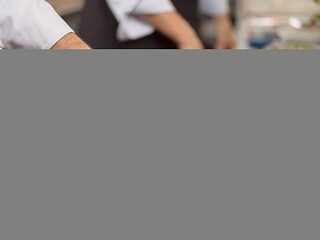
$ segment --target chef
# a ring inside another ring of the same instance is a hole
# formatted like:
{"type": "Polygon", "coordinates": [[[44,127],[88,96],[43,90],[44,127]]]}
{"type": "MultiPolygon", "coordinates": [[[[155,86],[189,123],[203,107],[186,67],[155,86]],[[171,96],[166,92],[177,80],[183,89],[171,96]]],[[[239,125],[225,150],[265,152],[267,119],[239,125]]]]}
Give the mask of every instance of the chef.
{"type": "Polygon", "coordinates": [[[182,48],[180,49],[190,48],[201,49],[203,46],[196,33],[185,19],[175,11],[175,7],[170,0],[87,0],[82,16],[80,28],[80,36],[94,48],[113,48],[122,49],[129,48],[134,49],[147,48],[151,49],[158,48],[182,48]]]}
{"type": "Polygon", "coordinates": [[[235,44],[231,23],[228,14],[229,8],[227,0],[127,0],[88,0],[82,15],[82,19],[80,29],[80,36],[94,48],[164,48],[197,49],[204,48],[198,37],[199,26],[198,5],[203,12],[212,15],[217,26],[218,39],[216,48],[233,48],[235,44]]]}
{"type": "Polygon", "coordinates": [[[73,30],[69,27],[46,1],[42,0],[0,0],[0,49],[89,49],[88,45],[83,42],[80,38],[75,35],[73,30]]]}

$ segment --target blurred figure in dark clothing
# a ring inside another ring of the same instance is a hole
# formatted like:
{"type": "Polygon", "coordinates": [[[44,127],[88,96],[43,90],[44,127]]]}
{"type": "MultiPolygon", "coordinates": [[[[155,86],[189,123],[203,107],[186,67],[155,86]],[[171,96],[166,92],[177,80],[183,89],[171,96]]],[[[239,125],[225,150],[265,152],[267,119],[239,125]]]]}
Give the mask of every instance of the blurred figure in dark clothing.
{"type": "Polygon", "coordinates": [[[80,36],[89,44],[94,48],[103,49],[172,49],[176,48],[183,49],[202,49],[203,45],[198,36],[200,24],[200,19],[199,10],[207,15],[211,15],[217,30],[217,40],[214,48],[220,49],[231,48],[235,47],[235,40],[230,19],[228,14],[229,10],[228,0],[129,0],[87,0],[82,16],[80,28],[80,36]]]}

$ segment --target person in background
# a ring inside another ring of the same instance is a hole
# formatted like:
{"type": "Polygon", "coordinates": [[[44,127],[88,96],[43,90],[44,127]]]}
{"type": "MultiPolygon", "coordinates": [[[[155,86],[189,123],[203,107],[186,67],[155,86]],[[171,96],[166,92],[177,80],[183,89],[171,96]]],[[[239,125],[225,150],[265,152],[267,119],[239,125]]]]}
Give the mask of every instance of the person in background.
{"type": "Polygon", "coordinates": [[[170,0],[87,0],[83,13],[79,30],[79,35],[89,44],[94,48],[103,49],[172,49],[176,48],[183,49],[202,49],[203,46],[199,38],[194,30],[186,20],[176,11],[174,6],[170,0]]]}
{"type": "Polygon", "coordinates": [[[177,48],[182,49],[202,49],[203,45],[199,39],[198,35],[200,24],[200,17],[198,13],[198,7],[206,14],[212,15],[215,23],[218,34],[216,48],[234,48],[235,42],[230,19],[228,15],[229,8],[227,0],[127,0],[87,0],[85,7],[82,14],[82,19],[79,32],[80,36],[94,48],[121,49],[158,49],[156,48],[169,49],[177,48]]]}
{"type": "Polygon", "coordinates": [[[46,1],[42,0],[0,0],[0,48],[3,49],[90,49],[90,47],[79,38],[74,32],[62,19],[46,1]]]}

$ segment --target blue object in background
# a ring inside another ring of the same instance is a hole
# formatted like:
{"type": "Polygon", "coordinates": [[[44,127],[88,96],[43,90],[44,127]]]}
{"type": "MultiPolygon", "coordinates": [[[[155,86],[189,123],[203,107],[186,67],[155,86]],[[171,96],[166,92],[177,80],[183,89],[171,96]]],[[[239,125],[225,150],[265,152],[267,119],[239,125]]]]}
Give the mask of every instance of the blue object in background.
{"type": "Polygon", "coordinates": [[[250,47],[260,49],[265,47],[269,45],[272,41],[271,39],[250,39],[249,41],[249,45],[250,47]]]}

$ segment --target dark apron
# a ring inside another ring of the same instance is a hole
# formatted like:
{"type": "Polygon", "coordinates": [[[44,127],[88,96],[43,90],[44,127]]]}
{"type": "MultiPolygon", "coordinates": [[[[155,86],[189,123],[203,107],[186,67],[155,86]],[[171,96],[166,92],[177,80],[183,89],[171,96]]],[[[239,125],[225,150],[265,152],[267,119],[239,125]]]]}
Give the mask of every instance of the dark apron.
{"type": "MultiPolygon", "coordinates": [[[[116,35],[118,24],[113,14],[105,0],[87,0],[84,9],[82,13],[81,22],[79,30],[79,34],[92,48],[99,49],[172,49],[176,48],[176,44],[158,32],[156,32],[151,35],[135,40],[122,42],[118,41],[116,35]]],[[[199,20],[197,12],[197,0],[172,0],[177,9],[183,17],[189,21],[189,22],[197,32],[199,28],[199,20]]]]}

